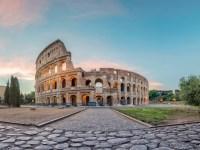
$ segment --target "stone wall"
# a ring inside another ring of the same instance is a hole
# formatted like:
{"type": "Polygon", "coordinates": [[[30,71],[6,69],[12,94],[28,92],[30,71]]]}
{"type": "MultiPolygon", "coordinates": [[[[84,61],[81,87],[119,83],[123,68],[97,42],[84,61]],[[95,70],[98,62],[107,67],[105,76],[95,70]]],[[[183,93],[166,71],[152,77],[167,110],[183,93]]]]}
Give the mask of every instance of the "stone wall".
{"type": "Polygon", "coordinates": [[[117,104],[126,105],[133,105],[148,104],[148,88],[149,90],[148,80],[144,77],[136,73],[130,71],[111,68],[102,68],[98,71],[94,70],[87,72],[80,68],[74,68],[73,64],[71,60],[71,54],[65,47],[62,41],[58,40],[49,45],[41,52],[36,61],[36,82],[35,86],[36,90],[36,104],[67,104],[76,106],[79,105],[87,105],[88,102],[95,101],[99,105],[119,105],[117,104]]]}

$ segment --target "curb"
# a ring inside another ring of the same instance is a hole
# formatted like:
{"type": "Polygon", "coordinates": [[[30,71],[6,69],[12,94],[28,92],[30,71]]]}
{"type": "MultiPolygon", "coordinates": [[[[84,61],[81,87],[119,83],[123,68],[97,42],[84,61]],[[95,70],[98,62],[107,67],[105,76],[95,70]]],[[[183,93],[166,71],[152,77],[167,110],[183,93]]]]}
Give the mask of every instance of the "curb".
{"type": "Polygon", "coordinates": [[[118,111],[118,110],[112,108],[113,111],[127,118],[132,121],[134,121],[145,126],[150,128],[155,127],[149,124],[134,118],[127,115],[118,111]]]}
{"type": "Polygon", "coordinates": [[[14,122],[2,121],[0,121],[0,123],[4,123],[8,124],[19,125],[30,127],[30,126],[35,127],[41,128],[42,127],[51,123],[53,123],[60,120],[70,117],[81,112],[86,110],[87,108],[80,110],[76,112],[62,116],[48,121],[40,123],[41,124],[27,124],[14,122]]]}

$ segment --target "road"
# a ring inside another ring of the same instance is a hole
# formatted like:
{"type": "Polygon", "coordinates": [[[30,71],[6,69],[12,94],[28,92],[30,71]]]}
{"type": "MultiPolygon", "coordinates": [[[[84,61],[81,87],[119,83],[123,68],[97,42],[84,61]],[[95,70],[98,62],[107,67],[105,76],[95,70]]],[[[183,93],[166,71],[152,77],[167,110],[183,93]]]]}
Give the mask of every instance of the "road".
{"type": "Polygon", "coordinates": [[[70,117],[60,121],[53,123],[49,125],[50,127],[63,129],[77,131],[90,131],[99,130],[108,131],[123,130],[136,129],[140,128],[142,128],[146,127],[136,122],[132,121],[117,113],[108,108],[91,108],[82,112],[70,117]]]}

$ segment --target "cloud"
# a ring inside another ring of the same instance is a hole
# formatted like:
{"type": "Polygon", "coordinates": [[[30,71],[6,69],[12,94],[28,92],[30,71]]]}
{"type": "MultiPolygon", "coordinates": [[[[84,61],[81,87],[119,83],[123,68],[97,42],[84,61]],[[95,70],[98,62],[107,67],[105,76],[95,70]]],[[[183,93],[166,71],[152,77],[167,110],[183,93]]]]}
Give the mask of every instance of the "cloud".
{"type": "Polygon", "coordinates": [[[67,10],[70,12],[71,16],[69,16],[76,19],[85,18],[89,18],[99,16],[111,16],[120,15],[124,12],[124,8],[123,7],[119,2],[118,0],[81,0],[66,0],[68,1],[64,1],[65,6],[66,4],[67,10]]]}
{"type": "Polygon", "coordinates": [[[4,59],[0,58],[0,77],[5,77],[3,78],[8,77],[8,79],[10,75],[14,75],[18,77],[19,79],[28,80],[34,80],[35,68],[34,63],[31,62],[23,58],[15,58],[11,60],[7,59],[4,59]]]}
{"type": "Polygon", "coordinates": [[[150,80],[149,83],[149,89],[152,90],[163,90],[164,88],[164,84],[157,81],[154,81],[150,80]]]}
{"type": "Polygon", "coordinates": [[[42,15],[41,15],[46,9],[47,1],[45,0],[0,0],[0,26],[6,27],[21,26],[25,26],[33,23],[41,19],[42,15]]]}

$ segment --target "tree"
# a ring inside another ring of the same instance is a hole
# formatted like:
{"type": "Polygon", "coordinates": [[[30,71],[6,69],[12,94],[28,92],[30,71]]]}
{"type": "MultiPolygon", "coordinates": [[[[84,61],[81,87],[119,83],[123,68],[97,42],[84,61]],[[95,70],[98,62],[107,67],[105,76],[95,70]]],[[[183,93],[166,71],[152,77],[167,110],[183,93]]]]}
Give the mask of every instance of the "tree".
{"type": "Polygon", "coordinates": [[[35,101],[35,92],[33,91],[25,95],[25,103],[28,104],[32,103],[33,101],[34,99],[35,101]]]}
{"type": "Polygon", "coordinates": [[[189,104],[193,105],[200,106],[200,76],[191,76],[187,77],[184,77],[180,79],[180,85],[179,83],[180,89],[180,97],[184,100],[189,104]]]}
{"type": "Polygon", "coordinates": [[[149,92],[149,99],[152,100],[156,100],[160,95],[156,90],[152,90],[150,91],[149,92]]]}
{"type": "Polygon", "coordinates": [[[15,77],[11,76],[10,82],[9,95],[9,105],[15,107],[20,107],[20,88],[19,83],[17,77],[15,77]]]}
{"type": "Polygon", "coordinates": [[[9,81],[8,79],[7,85],[5,90],[4,97],[5,104],[9,105],[9,81]]]}

